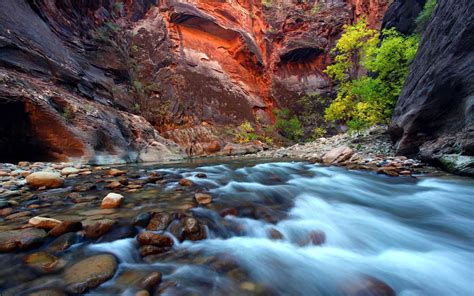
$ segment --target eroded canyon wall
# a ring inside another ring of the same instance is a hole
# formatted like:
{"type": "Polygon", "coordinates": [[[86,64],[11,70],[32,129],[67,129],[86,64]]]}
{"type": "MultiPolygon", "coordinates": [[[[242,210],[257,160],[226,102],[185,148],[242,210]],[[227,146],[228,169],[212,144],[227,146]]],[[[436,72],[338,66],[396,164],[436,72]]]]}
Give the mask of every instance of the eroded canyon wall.
{"type": "Polygon", "coordinates": [[[459,173],[474,175],[474,117],[474,2],[470,0],[448,0],[438,1],[438,5],[425,31],[416,57],[411,67],[410,73],[396,107],[392,121],[391,132],[397,143],[398,153],[408,155],[418,155],[425,160],[446,166],[450,170],[460,170],[459,173]]]}
{"type": "MultiPolygon", "coordinates": [[[[66,159],[71,156],[91,158],[101,154],[127,160],[160,160],[182,154],[174,142],[184,148],[197,141],[197,150],[204,153],[210,145],[214,147],[224,145],[226,130],[234,128],[246,119],[259,128],[267,127],[274,119],[272,112],[277,107],[298,108],[295,100],[309,93],[331,97],[332,84],[323,71],[331,59],[329,52],[340,35],[343,26],[365,15],[373,27],[378,27],[389,2],[385,0],[344,0],[275,1],[231,0],[191,0],[187,1],[127,0],[74,1],[70,0],[8,0],[0,2],[0,105],[5,112],[16,112],[24,118],[24,124],[14,132],[28,139],[20,144],[39,152],[36,158],[66,159]]],[[[0,146],[9,147],[14,141],[7,128],[2,127],[0,146]]],[[[11,157],[24,157],[15,153],[16,149],[10,149],[11,157]]]]}

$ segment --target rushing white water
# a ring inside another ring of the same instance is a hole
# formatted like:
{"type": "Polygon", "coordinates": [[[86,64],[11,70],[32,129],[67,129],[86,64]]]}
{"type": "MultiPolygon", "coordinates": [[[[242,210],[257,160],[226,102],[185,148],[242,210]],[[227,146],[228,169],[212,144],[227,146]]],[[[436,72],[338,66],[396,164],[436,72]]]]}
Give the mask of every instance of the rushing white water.
{"type": "MultiPolygon", "coordinates": [[[[474,295],[474,185],[471,179],[410,178],[406,177],[393,178],[369,173],[314,166],[306,163],[268,163],[236,169],[228,165],[207,166],[194,169],[162,169],[168,172],[183,174],[197,184],[208,187],[217,202],[227,202],[231,204],[250,202],[260,205],[289,204],[289,212],[286,217],[275,224],[251,218],[229,216],[225,218],[230,223],[239,224],[242,235],[225,238],[211,231],[210,238],[199,242],[186,242],[176,247],[200,254],[231,256],[256,284],[268,287],[276,295],[345,295],[348,287],[355,285],[366,276],[374,277],[386,283],[400,295],[474,295]],[[326,237],[324,244],[317,246],[299,244],[315,231],[323,231],[326,237]],[[283,236],[282,240],[269,240],[270,229],[277,229],[283,236]],[[209,178],[201,179],[194,177],[196,172],[205,172],[209,178]]],[[[203,265],[189,264],[177,264],[177,269],[164,277],[175,281],[195,292],[211,295],[221,295],[221,291],[232,291],[230,295],[242,293],[228,278],[203,265]],[[205,281],[205,290],[192,287],[199,283],[202,287],[205,281]]],[[[131,252],[133,241],[127,240],[123,244],[115,242],[112,248],[125,265],[133,262],[131,255],[121,254],[131,252]]],[[[103,243],[90,248],[109,249],[103,243]]],[[[210,215],[209,210],[202,209],[201,213],[210,215]]]]}

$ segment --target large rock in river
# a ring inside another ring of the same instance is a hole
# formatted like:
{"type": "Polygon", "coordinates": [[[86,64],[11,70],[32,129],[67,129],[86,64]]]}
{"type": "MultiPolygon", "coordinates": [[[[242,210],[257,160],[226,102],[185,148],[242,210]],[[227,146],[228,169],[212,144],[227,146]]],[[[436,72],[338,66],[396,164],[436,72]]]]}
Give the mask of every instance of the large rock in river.
{"type": "Polygon", "coordinates": [[[23,230],[14,230],[10,231],[0,232],[0,252],[8,252],[20,249],[20,250],[24,250],[41,245],[43,243],[46,236],[46,232],[41,229],[27,229],[23,230]]]}
{"type": "Polygon", "coordinates": [[[347,146],[342,146],[335,148],[326,153],[322,158],[323,163],[328,164],[334,164],[342,162],[348,160],[353,154],[353,150],[347,146]]]}
{"type": "Polygon", "coordinates": [[[46,187],[47,188],[58,188],[63,186],[64,182],[64,180],[59,173],[49,172],[36,172],[31,174],[26,177],[26,181],[29,187],[34,188],[46,187]]]}
{"type": "Polygon", "coordinates": [[[113,277],[117,268],[117,260],[113,255],[107,254],[103,254],[86,258],[78,262],[66,269],[63,275],[64,281],[66,285],[66,290],[70,293],[78,294],[79,293],[83,293],[98,286],[113,277]]]}

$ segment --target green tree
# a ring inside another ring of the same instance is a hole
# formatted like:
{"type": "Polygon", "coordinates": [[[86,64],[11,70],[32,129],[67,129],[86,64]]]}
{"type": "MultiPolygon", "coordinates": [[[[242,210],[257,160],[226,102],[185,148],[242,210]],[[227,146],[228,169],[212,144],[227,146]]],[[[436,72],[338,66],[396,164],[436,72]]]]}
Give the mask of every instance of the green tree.
{"type": "Polygon", "coordinates": [[[428,23],[429,19],[430,19],[437,4],[437,0],[427,0],[423,9],[418,16],[416,20],[417,27],[417,31],[420,32],[424,31],[428,23]]]}
{"type": "Polygon", "coordinates": [[[297,116],[291,115],[290,109],[285,108],[281,109],[274,109],[274,113],[276,117],[275,128],[279,133],[288,139],[293,141],[297,141],[301,140],[302,136],[304,135],[304,131],[302,125],[300,121],[297,116]]]}
{"type": "Polygon", "coordinates": [[[359,130],[375,124],[386,123],[390,118],[397,99],[403,86],[409,70],[409,65],[416,54],[419,40],[416,36],[405,36],[392,29],[382,31],[381,35],[368,28],[364,20],[352,26],[347,26],[344,33],[336,46],[336,55],[334,64],[328,67],[325,72],[339,84],[337,97],[325,111],[325,119],[329,121],[341,120],[346,123],[351,130],[359,130]]]}

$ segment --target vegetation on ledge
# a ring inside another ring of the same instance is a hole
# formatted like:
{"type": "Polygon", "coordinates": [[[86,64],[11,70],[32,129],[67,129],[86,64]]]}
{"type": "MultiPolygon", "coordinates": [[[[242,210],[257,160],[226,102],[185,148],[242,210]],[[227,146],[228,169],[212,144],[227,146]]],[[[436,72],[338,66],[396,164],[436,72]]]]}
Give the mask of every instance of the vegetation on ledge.
{"type": "Polygon", "coordinates": [[[325,118],[329,121],[340,121],[346,123],[350,130],[360,130],[376,124],[387,123],[391,117],[393,109],[403,86],[409,70],[409,65],[415,56],[418,46],[419,36],[404,36],[393,29],[385,30],[380,33],[367,27],[364,19],[353,25],[346,26],[343,34],[333,51],[336,55],[334,64],[327,67],[326,73],[339,84],[337,97],[325,111],[325,118]]]}

